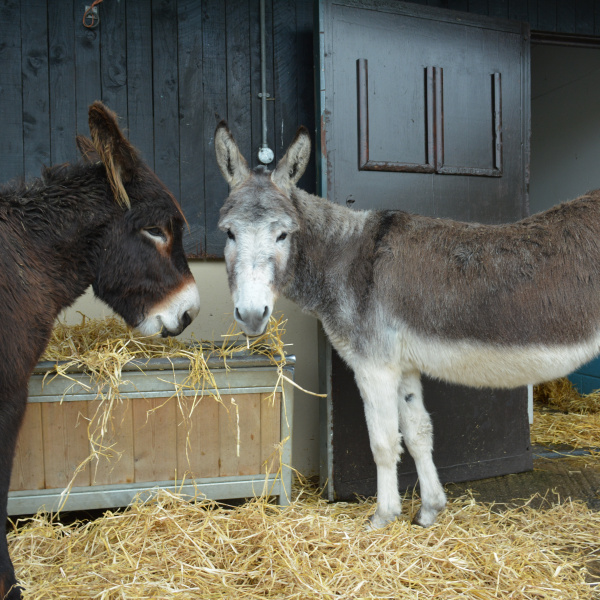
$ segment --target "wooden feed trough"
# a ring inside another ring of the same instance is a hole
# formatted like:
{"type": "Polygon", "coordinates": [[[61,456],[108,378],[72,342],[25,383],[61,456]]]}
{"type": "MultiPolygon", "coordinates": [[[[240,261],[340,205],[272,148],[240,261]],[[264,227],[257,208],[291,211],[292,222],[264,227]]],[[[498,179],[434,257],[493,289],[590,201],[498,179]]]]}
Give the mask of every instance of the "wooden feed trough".
{"type": "MultiPolygon", "coordinates": [[[[98,387],[84,369],[70,367],[65,376],[55,376],[53,362],[39,362],[30,381],[28,409],[18,442],[8,500],[8,514],[33,514],[44,506],[47,511],[57,511],[61,504],[61,494],[71,482],[70,492],[62,510],[81,510],[126,506],[139,493],[159,487],[191,496],[200,494],[212,499],[233,499],[265,494],[279,497],[279,504],[287,504],[291,487],[291,469],[282,466],[291,464],[291,432],[293,408],[293,386],[279,375],[278,368],[264,355],[243,355],[230,358],[211,357],[207,361],[216,388],[196,389],[182,385],[189,373],[190,361],[184,357],[135,360],[123,365],[118,388],[118,399],[114,399],[101,441],[94,440],[89,431],[92,423],[97,421],[98,387]],[[92,460],[73,477],[79,465],[92,456],[92,460]]],[[[293,379],[294,357],[288,357],[283,371],[289,379],[293,379]]]]}

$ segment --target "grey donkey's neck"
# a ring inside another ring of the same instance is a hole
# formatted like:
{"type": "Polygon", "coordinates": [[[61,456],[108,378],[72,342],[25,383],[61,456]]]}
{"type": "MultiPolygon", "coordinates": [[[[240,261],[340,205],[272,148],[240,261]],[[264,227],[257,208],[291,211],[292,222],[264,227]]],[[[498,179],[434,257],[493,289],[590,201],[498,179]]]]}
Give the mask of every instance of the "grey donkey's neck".
{"type": "Polygon", "coordinates": [[[350,271],[364,241],[373,213],[366,211],[356,211],[295,188],[291,194],[292,200],[299,214],[300,228],[295,234],[295,242],[294,255],[289,262],[287,284],[282,291],[285,296],[316,316],[322,318],[332,300],[346,289],[350,271]]]}

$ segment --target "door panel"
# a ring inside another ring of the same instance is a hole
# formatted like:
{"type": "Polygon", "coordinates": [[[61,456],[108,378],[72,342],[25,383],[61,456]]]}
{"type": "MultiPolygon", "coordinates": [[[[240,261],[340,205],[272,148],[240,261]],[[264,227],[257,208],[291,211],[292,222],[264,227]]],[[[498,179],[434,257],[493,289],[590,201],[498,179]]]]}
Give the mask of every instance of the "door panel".
{"type": "MultiPolygon", "coordinates": [[[[354,0],[322,0],[320,7],[320,67],[321,193],[333,201],[361,209],[395,209],[435,216],[491,223],[514,221],[527,214],[527,178],[529,155],[529,62],[528,29],[526,25],[397,2],[354,0]]],[[[443,481],[486,477],[532,468],[526,390],[479,390],[424,380],[425,402],[435,425],[435,460],[443,481]]],[[[324,348],[324,381],[330,395],[323,411],[323,481],[328,480],[330,498],[353,498],[354,494],[373,495],[376,490],[376,478],[361,401],[352,373],[326,344],[324,348]]],[[[406,453],[399,468],[402,487],[416,482],[413,462],[406,453]]]]}
{"type": "Polygon", "coordinates": [[[337,202],[351,201],[355,208],[398,208],[426,214],[489,222],[503,222],[523,216],[526,209],[526,187],[524,166],[527,161],[528,110],[525,99],[528,95],[528,48],[524,46],[521,25],[487,19],[475,19],[470,15],[466,25],[449,12],[393,3],[388,8],[377,3],[378,11],[354,2],[351,7],[334,1],[323,3],[323,14],[330,24],[322,26],[326,69],[326,79],[322,88],[322,116],[326,136],[328,181],[325,186],[328,197],[337,202]],[[374,162],[427,164],[428,129],[437,127],[427,119],[427,68],[437,67],[443,81],[442,103],[435,109],[441,116],[443,128],[435,133],[438,147],[438,173],[402,173],[356,169],[357,157],[348,150],[359,146],[360,102],[357,60],[368,63],[368,125],[369,159],[374,162]],[[501,146],[504,160],[501,185],[479,174],[449,175],[455,170],[495,170],[494,74],[498,74],[501,118],[501,146]],[[446,210],[449,196],[459,201],[464,210],[446,210]],[[461,180],[447,185],[439,180],[451,176],[461,180]],[[510,191],[504,184],[510,179],[510,191]]]}

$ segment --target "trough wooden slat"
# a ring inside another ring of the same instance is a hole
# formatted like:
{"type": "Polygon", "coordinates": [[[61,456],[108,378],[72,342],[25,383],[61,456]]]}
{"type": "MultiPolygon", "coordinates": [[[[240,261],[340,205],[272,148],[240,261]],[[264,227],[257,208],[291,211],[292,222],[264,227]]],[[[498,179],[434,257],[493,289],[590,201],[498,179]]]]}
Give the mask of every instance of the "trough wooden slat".
{"type": "MultiPolygon", "coordinates": [[[[111,459],[101,459],[91,464],[91,482],[95,485],[106,485],[131,483],[135,481],[134,452],[133,439],[134,435],[133,416],[133,406],[130,401],[115,402],[112,412],[112,419],[104,442],[107,455],[111,455],[111,459]]],[[[93,402],[92,407],[98,404],[93,402]]]]}
{"type": "Polygon", "coordinates": [[[211,398],[195,398],[181,398],[183,414],[189,415],[189,422],[178,427],[177,434],[177,462],[180,475],[187,471],[201,478],[219,477],[219,429],[218,425],[219,413],[219,404],[211,398]]]}
{"type": "Polygon", "coordinates": [[[136,482],[169,480],[176,478],[176,455],[177,419],[176,402],[169,402],[167,398],[139,399],[133,403],[134,439],[134,469],[136,482]],[[150,419],[149,411],[152,411],[150,419]]]}
{"type": "MultiPolygon", "coordinates": [[[[88,402],[82,401],[62,404],[58,403],[47,403],[42,405],[42,430],[44,453],[43,458],[45,474],[45,487],[52,488],[65,488],[71,480],[76,468],[90,455],[87,430],[88,402]]],[[[89,470],[79,472],[73,483],[78,486],[88,486],[90,482],[89,470]]]]}
{"type": "Polygon", "coordinates": [[[24,418],[22,428],[30,433],[25,436],[20,436],[17,445],[13,466],[10,489],[20,490],[27,489],[36,490],[45,488],[44,461],[39,459],[43,456],[42,404],[38,403],[28,405],[24,418]]]}
{"type": "Polygon", "coordinates": [[[261,453],[260,458],[261,472],[276,473],[280,466],[280,455],[276,446],[280,442],[281,428],[281,394],[274,395],[262,393],[260,403],[260,447],[261,453]]]}

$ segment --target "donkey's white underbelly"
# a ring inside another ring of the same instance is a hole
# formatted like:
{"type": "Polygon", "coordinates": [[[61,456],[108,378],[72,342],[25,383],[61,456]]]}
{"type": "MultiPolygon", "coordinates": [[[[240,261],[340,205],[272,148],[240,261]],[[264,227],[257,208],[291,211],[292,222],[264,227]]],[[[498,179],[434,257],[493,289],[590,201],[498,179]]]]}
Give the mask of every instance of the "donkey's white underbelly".
{"type": "Polygon", "coordinates": [[[600,354],[600,332],[577,344],[565,344],[545,345],[535,344],[511,346],[466,340],[449,340],[417,333],[402,321],[390,319],[387,314],[375,312],[375,322],[379,327],[370,324],[369,328],[374,334],[370,336],[361,332],[362,339],[360,343],[338,335],[323,322],[326,331],[335,348],[354,370],[368,361],[401,374],[413,370],[449,382],[475,387],[510,388],[543,382],[567,375],[600,354]],[[380,326],[387,321],[387,327],[380,326]]]}
{"type": "Polygon", "coordinates": [[[400,363],[407,361],[421,372],[450,382],[479,387],[514,387],[522,385],[539,383],[567,375],[596,356],[600,350],[600,335],[576,345],[560,345],[546,346],[536,345],[510,346],[494,345],[470,341],[449,341],[424,337],[405,331],[402,336],[400,363]]]}
{"type": "Polygon", "coordinates": [[[571,345],[541,346],[537,345],[523,346],[502,346],[466,341],[449,342],[437,339],[419,338],[404,346],[410,363],[427,375],[455,383],[480,387],[511,387],[539,383],[567,375],[596,356],[600,348],[600,337],[581,344],[571,345]]]}

